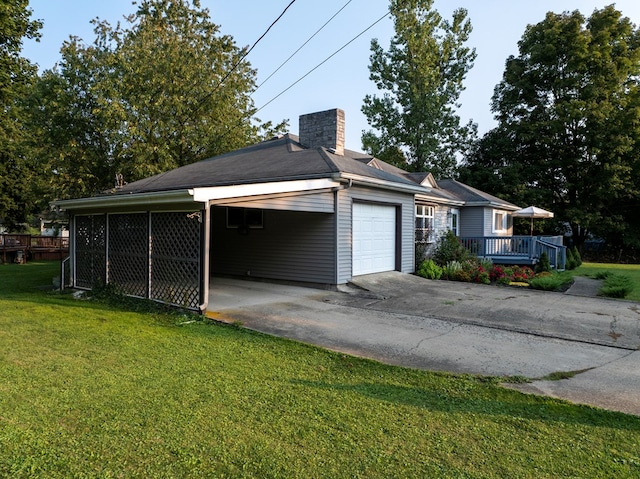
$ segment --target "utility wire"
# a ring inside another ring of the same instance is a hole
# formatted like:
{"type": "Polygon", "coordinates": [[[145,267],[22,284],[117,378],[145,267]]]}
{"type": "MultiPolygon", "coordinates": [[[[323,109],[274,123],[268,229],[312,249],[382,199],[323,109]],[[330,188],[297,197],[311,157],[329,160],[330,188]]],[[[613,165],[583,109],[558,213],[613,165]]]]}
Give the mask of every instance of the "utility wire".
{"type": "Polygon", "coordinates": [[[337,50],[290,85],[279,93],[274,97],[264,104],[254,112],[254,114],[260,111],[296,85],[305,78],[321,66],[352,43],[361,36],[380,22],[390,14],[387,11],[385,14],[337,50]]]}
{"type": "Polygon", "coordinates": [[[256,91],[270,79],[302,49],[320,32],[337,16],[354,0],[349,0],[328,20],[314,33],[294,52],[282,63],[263,81],[258,85],[254,91],[256,91]]]}
{"type": "Polygon", "coordinates": [[[289,8],[294,4],[296,0],[291,0],[291,1],[265,31],[244,54],[231,68],[217,85],[214,90],[206,95],[199,101],[199,105],[196,110],[200,109],[204,101],[215,94],[229,77],[256,46],[267,34],[271,29],[284,15],[289,8]]]}

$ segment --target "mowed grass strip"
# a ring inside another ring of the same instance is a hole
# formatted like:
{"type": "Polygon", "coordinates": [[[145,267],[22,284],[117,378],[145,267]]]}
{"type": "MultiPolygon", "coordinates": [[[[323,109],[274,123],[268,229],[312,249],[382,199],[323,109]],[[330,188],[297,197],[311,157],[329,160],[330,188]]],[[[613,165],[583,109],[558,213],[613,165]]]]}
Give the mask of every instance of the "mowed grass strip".
{"type": "Polygon", "coordinates": [[[73,299],[71,295],[43,290],[57,272],[57,263],[32,263],[25,265],[0,265],[0,477],[25,478],[123,477],[128,478],[429,478],[521,478],[594,477],[636,478],[640,476],[640,418],[520,393],[500,387],[499,379],[436,373],[393,367],[202,320],[160,312],[132,312],[108,304],[73,299]]]}
{"type": "Polygon", "coordinates": [[[580,267],[575,269],[574,274],[581,276],[587,276],[593,278],[595,278],[598,273],[604,273],[608,272],[614,274],[623,275],[629,277],[633,284],[633,289],[625,299],[633,301],[640,302],[640,265],[636,264],[623,264],[601,263],[583,263],[580,267]]]}

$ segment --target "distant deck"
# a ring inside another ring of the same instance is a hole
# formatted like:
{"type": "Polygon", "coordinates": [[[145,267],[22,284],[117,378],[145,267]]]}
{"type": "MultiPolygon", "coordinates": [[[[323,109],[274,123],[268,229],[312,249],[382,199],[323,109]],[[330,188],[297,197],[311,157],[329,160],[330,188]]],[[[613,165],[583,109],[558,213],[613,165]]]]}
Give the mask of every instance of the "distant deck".
{"type": "Polygon", "coordinates": [[[37,236],[26,234],[0,234],[0,255],[3,264],[10,262],[26,263],[27,259],[42,260],[50,260],[61,259],[68,255],[69,251],[69,237],[37,236]]]}
{"type": "Polygon", "coordinates": [[[490,259],[496,264],[535,266],[540,260],[542,253],[546,253],[552,269],[564,270],[566,265],[566,248],[562,243],[562,236],[514,236],[496,237],[461,237],[460,239],[465,248],[478,257],[490,259]]]}

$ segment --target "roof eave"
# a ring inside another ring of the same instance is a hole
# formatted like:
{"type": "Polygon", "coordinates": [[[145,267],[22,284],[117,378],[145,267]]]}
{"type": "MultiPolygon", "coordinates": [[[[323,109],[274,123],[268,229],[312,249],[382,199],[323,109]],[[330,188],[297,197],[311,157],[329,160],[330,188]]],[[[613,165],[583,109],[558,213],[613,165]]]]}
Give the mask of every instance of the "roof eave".
{"type": "Polygon", "coordinates": [[[469,201],[465,202],[465,206],[477,206],[497,208],[504,210],[516,211],[521,208],[514,205],[490,201],[469,201]]]}
{"type": "Polygon", "coordinates": [[[336,174],[336,178],[351,181],[355,184],[385,189],[395,191],[413,194],[426,194],[429,190],[421,185],[412,185],[394,182],[365,176],[351,173],[343,172],[336,174]]]}
{"type": "Polygon", "coordinates": [[[416,195],[417,200],[427,201],[431,201],[435,203],[448,205],[453,206],[464,206],[465,202],[461,200],[457,200],[444,198],[436,196],[425,194],[425,193],[416,195]]]}
{"type": "Polygon", "coordinates": [[[51,203],[63,210],[90,209],[118,207],[128,207],[147,206],[151,205],[158,206],[174,204],[180,202],[196,202],[191,191],[186,189],[180,190],[175,190],[152,192],[123,194],[119,194],[63,200],[57,200],[51,203]]]}

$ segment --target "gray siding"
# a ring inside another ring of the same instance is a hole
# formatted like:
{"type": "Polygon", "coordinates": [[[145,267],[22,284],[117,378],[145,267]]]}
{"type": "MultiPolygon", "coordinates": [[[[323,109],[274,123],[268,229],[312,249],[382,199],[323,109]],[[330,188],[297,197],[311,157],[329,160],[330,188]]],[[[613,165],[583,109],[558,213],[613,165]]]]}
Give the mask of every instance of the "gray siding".
{"type": "Polygon", "coordinates": [[[415,271],[415,220],[414,195],[354,186],[354,187],[338,191],[336,221],[338,230],[337,237],[338,242],[337,257],[338,273],[337,284],[344,284],[352,279],[352,202],[357,201],[365,201],[383,204],[394,205],[398,207],[397,219],[400,223],[400,232],[398,244],[400,256],[399,269],[402,272],[410,273],[415,271]]]}
{"type": "Polygon", "coordinates": [[[211,210],[211,271],[215,274],[219,274],[291,281],[297,281],[322,284],[335,284],[335,231],[333,214],[269,210],[263,210],[264,229],[250,229],[248,234],[243,235],[236,229],[227,229],[226,224],[226,208],[214,206],[211,210]]]}
{"type": "Polygon", "coordinates": [[[460,236],[465,237],[485,236],[485,231],[484,227],[485,221],[484,217],[485,208],[477,207],[462,207],[460,210],[460,236]]]}
{"type": "Polygon", "coordinates": [[[508,224],[508,229],[503,232],[497,233],[493,231],[493,217],[494,211],[506,211],[499,208],[494,208],[487,207],[483,208],[484,214],[484,236],[511,236],[513,233],[513,223],[511,215],[509,215],[508,224]]]}
{"type": "Polygon", "coordinates": [[[226,206],[230,206],[254,208],[268,209],[286,211],[300,211],[326,213],[334,213],[334,193],[330,191],[324,191],[319,193],[300,194],[299,193],[274,197],[263,197],[251,199],[241,199],[224,201],[221,205],[226,206]]]}

